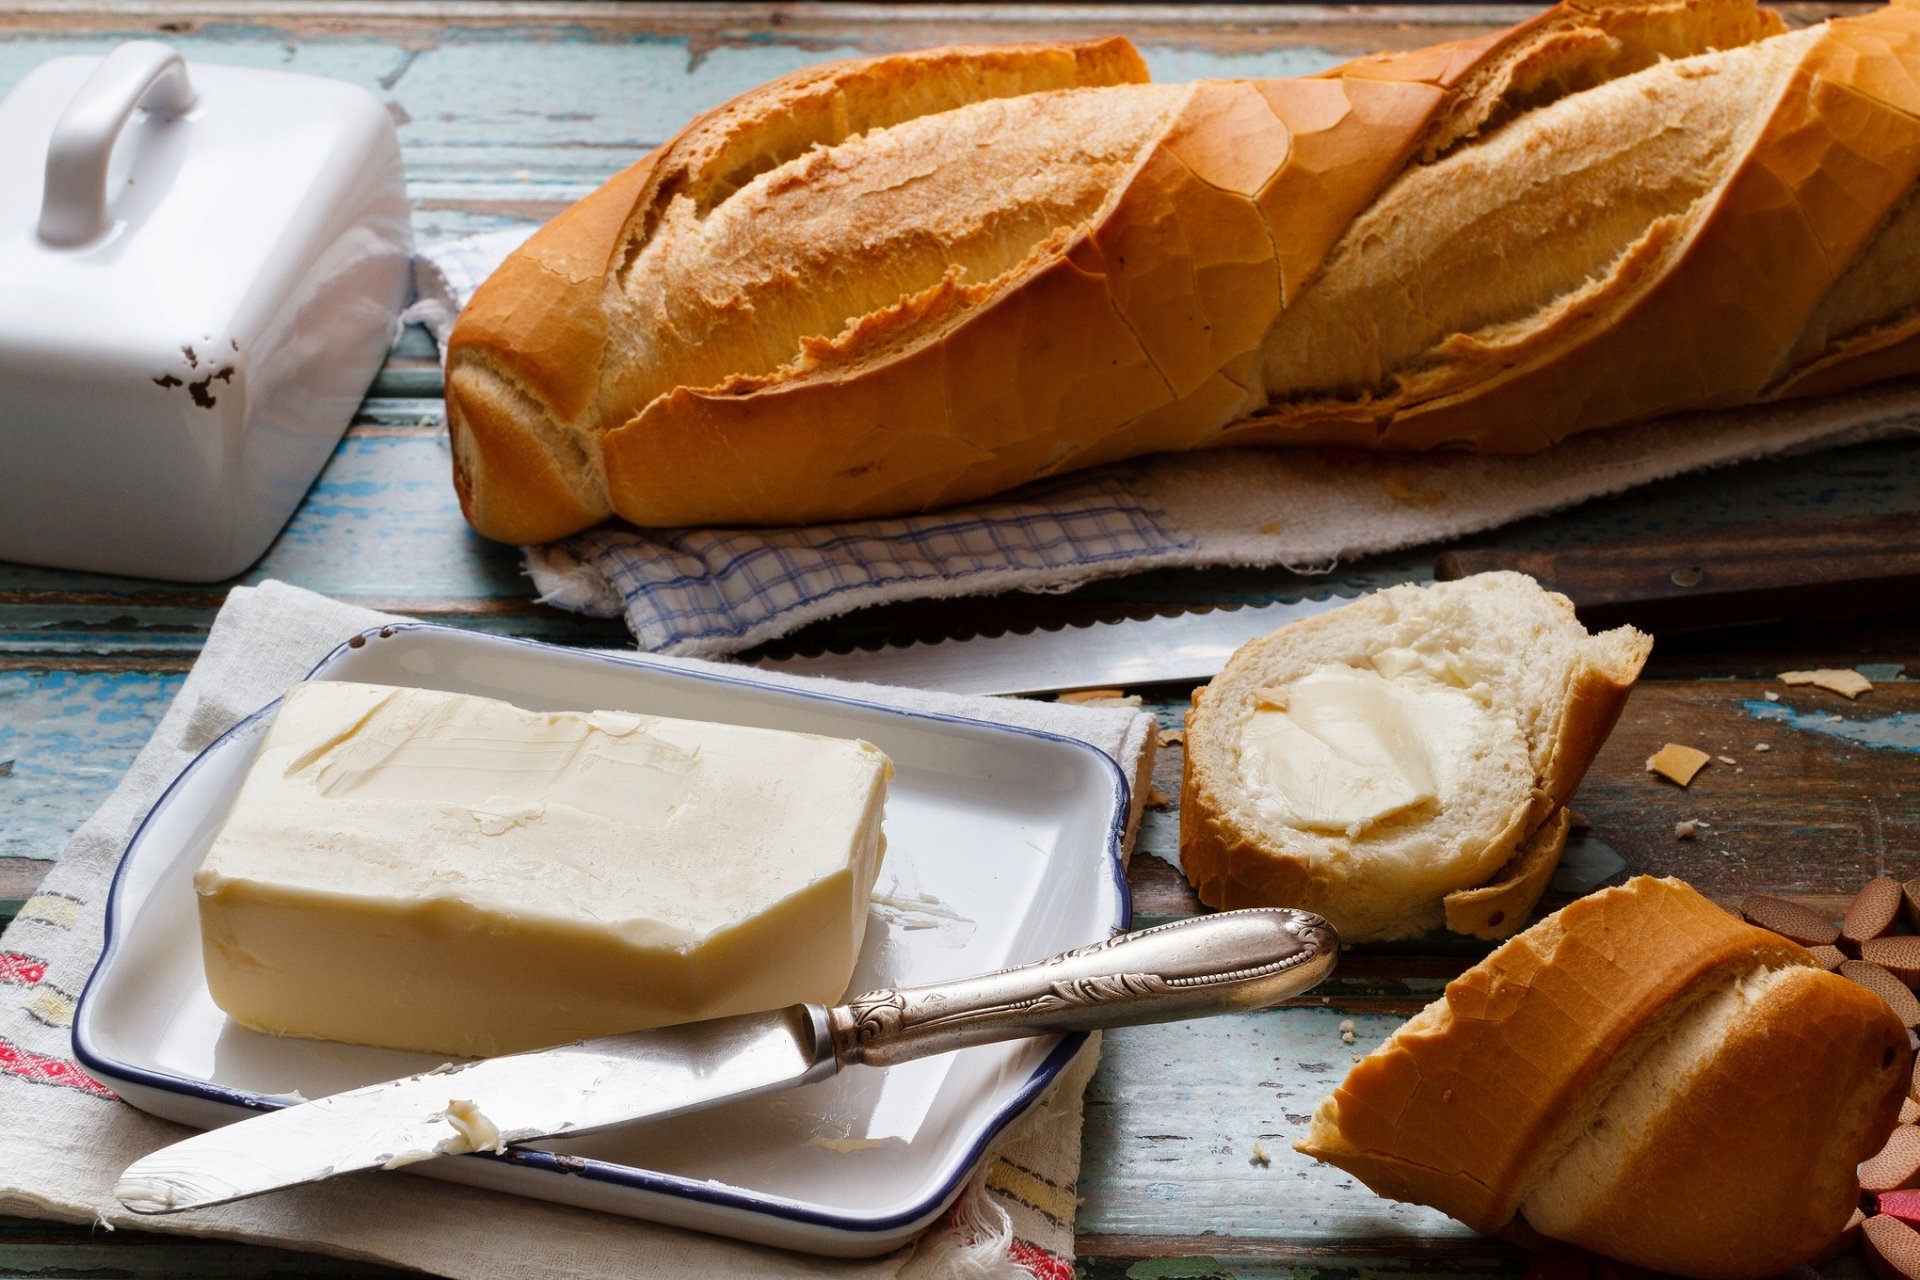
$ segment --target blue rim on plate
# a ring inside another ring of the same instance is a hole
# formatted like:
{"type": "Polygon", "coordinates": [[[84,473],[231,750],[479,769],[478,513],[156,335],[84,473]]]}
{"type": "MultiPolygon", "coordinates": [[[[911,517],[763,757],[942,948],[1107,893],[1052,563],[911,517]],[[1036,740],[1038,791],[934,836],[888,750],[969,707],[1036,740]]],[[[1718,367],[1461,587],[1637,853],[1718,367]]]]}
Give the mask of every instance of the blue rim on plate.
{"type": "MultiPolygon", "coordinates": [[[[1016,1092],[985,1120],[948,1179],[908,1208],[883,1215],[863,1215],[825,1210],[781,1197],[606,1161],[531,1149],[514,1149],[499,1155],[475,1152],[459,1159],[487,1160],[856,1235],[890,1232],[930,1221],[956,1197],[994,1139],[1037,1100],[1086,1044],[1086,1033],[1065,1034],[1016,1092]]],[[[977,727],[1058,743],[1099,761],[1112,782],[1114,804],[1106,838],[1106,864],[1116,895],[1115,933],[1129,926],[1132,904],[1123,861],[1124,836],[1131,801],[1129,781],[1113,758],[1086,742],[1035,728],[906,707],[787,684],[797,676],[772,680],[741,677],[652,660],[648,656],[605,653],[416,622],[371,627],[337,646],[316,664],[307,678],[319,677],[352,650],[404,633],[440,634],[491,644],[515,645],[550,654],[666,673],[678,679],[740,687],[793,700],[846,706],[911,720],[977,727]]],[[[72,1037],[76,1057],[91,1073],[215,1104],[265,1112],[293,1104],[291,1100],[174,1075],[115,1059],[87,1042],[85,1010],[96,986],[123,942],[121,887],[150,824],[190,776],[231,740],[275,712],[282,699],[275,699],[236,723],[198,753],[167,786],[132,834],[112,880],[105,911],[103,950],[77,1002],[72,1037]]]]}

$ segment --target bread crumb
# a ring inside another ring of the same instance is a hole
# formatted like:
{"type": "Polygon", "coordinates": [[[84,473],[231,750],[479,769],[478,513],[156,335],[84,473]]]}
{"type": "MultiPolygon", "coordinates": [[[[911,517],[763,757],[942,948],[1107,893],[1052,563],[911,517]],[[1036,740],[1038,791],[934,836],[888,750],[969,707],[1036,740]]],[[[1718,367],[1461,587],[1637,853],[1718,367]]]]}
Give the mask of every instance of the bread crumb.
{"type": "Polygon", "coordinates": [[[1256,705],[1283,711],[1288,708],[1289,702],[1287,690],[1277,687],[1259,687],[1254,690],[1252,696],[1256,705]]]}
{"type": "Polygon", "coordinates": [[[1176,728],[1166,728],[1158,731],[1158,745],[1163,747],[1175,745],[1180,745],[1184,743],[1184,730],[1176,728]]]}
{"type": "Polygon", "coordinates": [[[1780,701],[1780,694],[1773,691],[1766,691],[1763,695],[1766,700],[1770,702],[1776,702],[1780,701]]]}
{"type": "Polygon", "coordinates": [[[1145,804],[1150,808],[1159,809],[1165,809],[1169,803],[1168,797],[1156,786],[1149,785],[1145,804]]]}
{"type": "Polygon", "coordinates": [[[1447,495],[1443,490],[1423,490],[1416,484],[1420,473],[1410,468],[1393,468],[1388,471],[1384,478],[1384,486],[1388,494],[1397,501],[1416,507],[1429,507],[1443,502],[1447,495]]]}
{"type": "Polygon", "coordinates": [[[1356,1023],[1351,1019],[1343,1019],[1338,1025],[1338,1029],[1343,1032],[1351,1032],[1356,1030],[1356,1023]]]}
{"type": "Polygon", "coordinates": [[[1804,671],[1794,671],[1779,673],[1777,679],[1790,686],[1809,685],[1836,693],[1851,699],[1856,699],[1863,693],[1871,690],[1874,686],[1858,670],[1822,668],[1804,671]]]}
{"type": "Polygon", "coordinates": [[[1721,754],[1715,757],[1718,762],[1731,766],[1738,763],[1736,759],[1728,755],[1721,754]]]}
{"type": "Polygon", "coordinates": [[[1571,830],[1587,830],[1591,828],[1590,820],[1581,812],[1568,807],[1566,811],[1571,830]]]}
{"type": "Polygon", "coordinates": [[[1702,820],[1694,819],[1686,819],[1674,823],[1674,834],[1677,839],[1692,839],[1701,831],[1709,828],[1710,824],[1702,820]]]}
{"type": "Polygon", "coordinates": [[[1127,696],[1122,689],[1104,688],[1065,692],[1058,694],[1056,700],[1061,703],[1107,705],[1125,705],[1138,706],[1142,704],[1142,698],[1138,695],[1127,696]]]}
{"type": "Polygon", "coordinates": [[[1683,787],[1687,786],[1711,758],[1706,752],[1679,744],[1668,743],[1646,761],[1646,767],[1649,772],[1655,773],[1683,787]]]}
{"type": "Polygon", "coordinates": [[[1772,749],[1771,744],[1763,742],[1754,745],[1753,750],[1757,753],[1761,753],[1768,752],[1772,749]]]}
{"type": "Polygon", "coordinates": [[[1268,1153],[1262,1144],[1256,1141],[1252,1145],[1248,1163],[1254,1166],[1265,1168],[1270,1167],[1271,1161],[1268,1153]]]}

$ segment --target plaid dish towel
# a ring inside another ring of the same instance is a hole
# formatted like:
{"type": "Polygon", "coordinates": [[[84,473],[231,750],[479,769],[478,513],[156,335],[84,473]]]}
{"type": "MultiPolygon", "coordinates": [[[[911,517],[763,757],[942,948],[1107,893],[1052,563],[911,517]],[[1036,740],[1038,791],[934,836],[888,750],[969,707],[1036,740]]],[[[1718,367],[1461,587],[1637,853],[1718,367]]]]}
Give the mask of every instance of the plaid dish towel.
{"type": "MultiPolygon", "coordinates": [[[[1096,578],[1174,566],[1282,566],[1301,572],[1326,571],[1348,558],[1456,538],[1679,474],[1767,456],[1881,438],[1920,429],[1920,381],[1907,381],[1814,401],[1687,415],[1582,436],[1526,458],[1455,453],[1382,456],[1313,448],[1225,450],[1156,457],[1067,476],[988,500],[920,516],[784,529],[639,530],[616,522],[526,552],[528,569],[545,602],[585,613],[625,617],[642,649],[711,656],[733,653],[856,608],[900,600],[1067,588],[1096,578]]],[[[415,261],[418,300],[408,317],[428,325],[443,349],[454,318],[480,282],[532,232],[529,228],[453,241],[424,250],[415,261]]]]}

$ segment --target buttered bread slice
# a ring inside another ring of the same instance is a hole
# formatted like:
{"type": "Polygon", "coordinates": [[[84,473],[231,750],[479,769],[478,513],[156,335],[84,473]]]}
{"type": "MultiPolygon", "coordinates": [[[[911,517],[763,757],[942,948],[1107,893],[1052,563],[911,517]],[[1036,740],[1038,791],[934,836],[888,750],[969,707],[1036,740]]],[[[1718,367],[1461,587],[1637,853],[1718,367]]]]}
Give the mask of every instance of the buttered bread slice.
{"type": "Polygon", "coordinates": [[[1291,905],[1323,914],[1349,940],[1401,938],[1441,926],[1486,937],[1504,937],[1522,926],[1557,862],[1569,825],[1564,806],[1614,722],[1651,647],[1650,638],[1628,627],[1590,637],[1567,602],[1519,573],[1491,573],[1449,583],[1394,588],[1288,626],[1242,647],[1213,682],[1196,692],[1187,723],[1181,816],[1181,863],[1202,901],[1219,908],[1291,905]]]}
{"type": "Polygon", "coordinates": [[[891,763],[870,743],[616,711],[531,713],[491,698],[323,680],[299,685],[286,698],[224,824],[196,875],[208,983],[216,1003],[234,1019],[264,1031],[466,1056],[513,1051],[662,1024],[839,997],[852,974],[883,849],[882,816],[891,763]]]}

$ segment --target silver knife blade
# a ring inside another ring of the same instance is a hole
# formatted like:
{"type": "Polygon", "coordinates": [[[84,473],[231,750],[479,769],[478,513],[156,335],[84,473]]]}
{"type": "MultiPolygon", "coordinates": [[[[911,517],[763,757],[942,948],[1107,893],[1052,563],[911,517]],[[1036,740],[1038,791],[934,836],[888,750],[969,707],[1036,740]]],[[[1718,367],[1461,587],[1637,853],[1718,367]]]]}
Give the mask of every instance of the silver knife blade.
{"type": "Polygon", "coordinates": [[[971,694],[1020,694],[1213,678],[1238,646],[1298,619],[1349,603],[1348,597],[1330,597],[1095,624],[1029,632],[920,643],[844,653],[831,652],[758,661],[762,669],[872,683],[971,694]]]}
{"type": "Polygon", "coordinates": [[[575,1136],[644,1119],[661,1118],[830,1076],[838,1069],[823,1007],[798,1006],[609,1037],[454,1066],[349,1091],[250,1118],[176,1143],[129,1165],[113,1193],[134,1211],[155,1214],[209,1206],[359,1170],[397,1167],[420,1160],[549,1136],[575,1136]],[[468,1129],[456,1125],[448,1112],[459,1114],[468,1129]]]}
{"type": "Polygon", "coordinates": [[[546,1137],[578,1135],[642,1119],[659,1118],[825,1078],[844,1065],[884,1066],[1010,1039],[1265,1009],[1302,994],[1333,971],[1339,950],[1338,934],[1319,916],[1289,908],[1257,908],[1191,917],[1069,950],[1026,965],[925,986],[870,991],[828,1009],[812,1004],[589,1041],[442,1069],[257,1116],[175,1144],[132,1164],[114,1191],[128,1207],[150,1215],[206,1206],[358,1170],[383,1168],[546,1137]]]}

